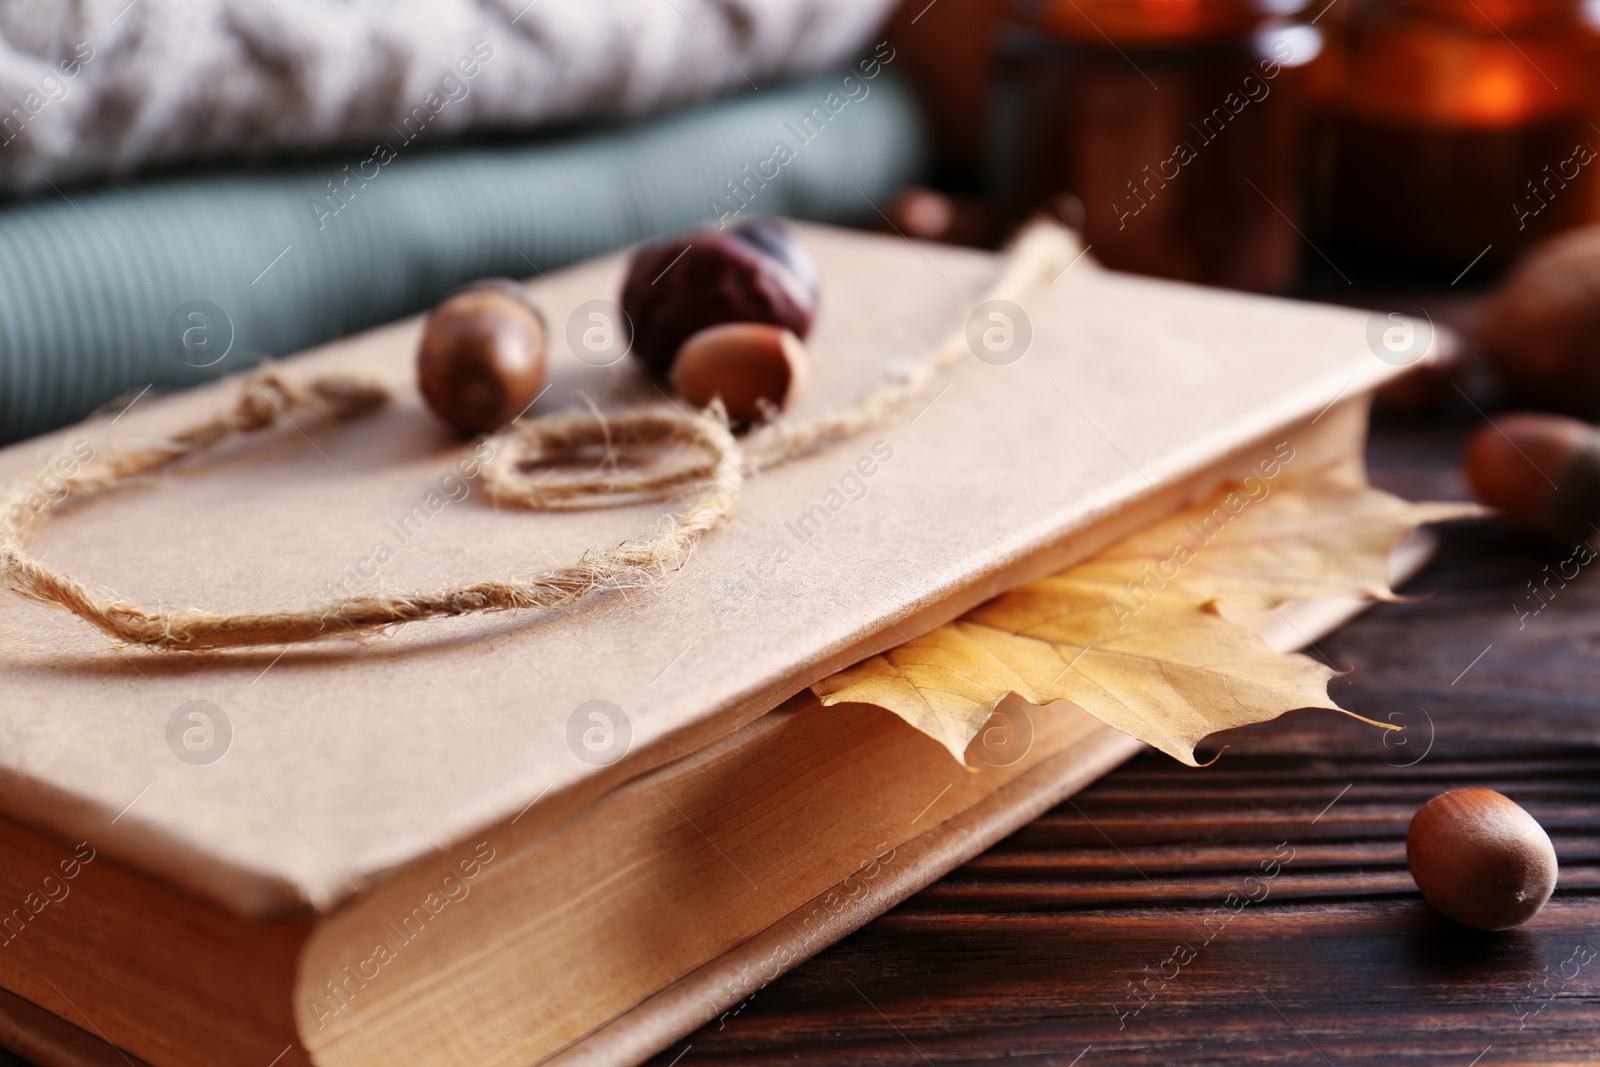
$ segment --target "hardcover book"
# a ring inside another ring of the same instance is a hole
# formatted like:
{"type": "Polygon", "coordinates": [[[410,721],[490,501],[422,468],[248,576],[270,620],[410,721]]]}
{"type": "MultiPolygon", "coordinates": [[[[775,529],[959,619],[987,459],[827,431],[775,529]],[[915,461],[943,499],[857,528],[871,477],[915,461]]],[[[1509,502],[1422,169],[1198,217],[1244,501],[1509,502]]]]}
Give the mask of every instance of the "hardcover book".
{"type": "MultiPolygon", "coordinates": [[[[1089,782],[1141,747],[1070,704],[1004,704],[961,768],[937,743],[880,708],[819,704],[808,688],[836,671],[932,629],[1006,590],[1056,571],[1208,494],[1226,478],[1360,461],[1369,392],[1397,370],[1368,350],[1365,313],[1118,275],[1081,258],[1021,307],[1031,339],[1007,360],[964,359],[882,427],[746,478],[734,521],[706,535],[684,567],[650,587],[603,594],[553,612],[503,613],[417,623],[380,636],[190,654],[120,646],[59,608],[0,595],[0,1037],[0,1043],[42,1065],[102,1063],[293,1065],[628,1063],[656,1052],[1089,782]]],[[[303,607],[349,593],[425,589],[527,572],[642,535],[672,506],[649,502],[537,513],[493,506],[475,478],[486,444],[456,438],[416,402],[413,364],[420,324],[408,319],[287,360],[277,370],[288,381],[337,370],[382,380],[400,400],[363,420],[268,429],[126,491],[67,506],[31,542],[50,564],[132,602],[234,611],[303,607]]],[[[1001,265],[991,254],[808,226],[796,229],[821,266],[821,311],[809,343],[813,370],[793,418],[844,406],[965,323],[1001,265]]],[[[574,352],[567,325],[618,294],[626,258],[612,255],[526,284],[552,328],[552,384],[532,413],[672,402],[627,360],[597,367],[574,352]]],[[[0,452],[0,478],[69,469],[138,442],[157,441],[233,402],[235,378],[131,407],[0,452]]],[[[1359,604],[1303,602],[1262,634],[1285,651],[1328,631],[1359,604]]]]}

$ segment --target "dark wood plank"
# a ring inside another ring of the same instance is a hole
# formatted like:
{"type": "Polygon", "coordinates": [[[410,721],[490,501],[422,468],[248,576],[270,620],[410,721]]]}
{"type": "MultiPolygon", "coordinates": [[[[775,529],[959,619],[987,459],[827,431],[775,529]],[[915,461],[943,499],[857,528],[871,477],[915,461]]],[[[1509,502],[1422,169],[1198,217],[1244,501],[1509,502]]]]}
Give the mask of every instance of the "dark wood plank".
{"type": "MultiPolygon", "coordinates": [[[[1520,620],[1513,607],[1566,551],[1521,543],[1488,521],[1446,528],[1439,558],[1409,589],[1427,598],[1379,607],[1322,643],[1314,653],[1351,673],[1332,687],[1344,706],[1407,727],[1398,737],[1331,713],[1304,711],[1215,738],[1228,747],[1214,767],[1192,770],[1154,753],[1141,756],[864,929],[755,995],[737,1012],[662,1053],[655,1064],[947,1064],[1162,1064],[1491,1065],[1600,1063],[1600,578],[1584,572],[1537,614],[1520,620]],[[1411,813],[1431,795],[1465,784],[1494,787],[1522,803],[1551,831],[1562,866],[1556,899],[1529,925],[1500,935],[1478,934],[1439,918],[1420,898],[1404,866],[1404,836],[1411,813]]],[[[1455,458],[1477,416],[1469,411],[1423,427],[1379,427],[1368,455],[1376,483],[1412,498],[1464,498],[1455,458]]]]}

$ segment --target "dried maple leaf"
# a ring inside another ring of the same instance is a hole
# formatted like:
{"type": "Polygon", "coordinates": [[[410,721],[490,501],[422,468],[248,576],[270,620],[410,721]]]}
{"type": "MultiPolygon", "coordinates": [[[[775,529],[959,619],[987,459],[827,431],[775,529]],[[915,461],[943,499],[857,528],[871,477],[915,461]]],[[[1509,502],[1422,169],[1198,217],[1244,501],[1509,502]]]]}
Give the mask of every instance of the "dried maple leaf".
{"type": "Polygon", "coordinates": [[[1398,600],[1388,582],[1389,560],[1396,547],[1419,525],[1481,515],[1487,511],[1475,504],[1446,502],[1413,503],[1374,489],[1344,471],[1328,467],[1283,487],[1256,479],[1252,487],[1228,485],[1204,502],[1127,538],[1069,571],[1073,578],[1111,586],[1127,608],[1136,610],[1156,596],[1174,595],[1219,600],[1245,618],[1251,610],[1268,610],[1294,599],[1349,597],[1398,600]]]}
{"type": "Polygon", "coordinates": [[[1217,730],[1271,719],[1289,710],[1312,707],[1343,711],[1326,694],[1327,681],[1338,673],[1306,656],[1278,654],[1249,628],[1220,614],[1218,604],[1238,599],[1270,608],[1295,598],[1363,596],[1393,598],[1386,579],[1389,555],[1410,530],[1425,522],[1479,513],[1464,505],[1410,504],[1327,470],[1234,507],[1238,489],[1225,488],[1206,503],[1151,528],[1054,577],[1032,582],[975,609],[954,622],[839,673],[813,687],[824,704],[855,702],[884,706],[944,745],[958,760],[1000,701],[1012,691],[1035,704],[1062,698],[1192,766],[1196,743],[1217,730]]]}
{"type": "Polygon", "coordinates": [[[946,747],[958,761],[964,761],[965,749],[1006,695],[1013,692],[1035,704],[1044,703],[1026,681],[982,645],[953,625],[940,628],[824,680],[812,688],[826,705],[845,701],[874,704],[892,710],[912,725],[946,747]]]}

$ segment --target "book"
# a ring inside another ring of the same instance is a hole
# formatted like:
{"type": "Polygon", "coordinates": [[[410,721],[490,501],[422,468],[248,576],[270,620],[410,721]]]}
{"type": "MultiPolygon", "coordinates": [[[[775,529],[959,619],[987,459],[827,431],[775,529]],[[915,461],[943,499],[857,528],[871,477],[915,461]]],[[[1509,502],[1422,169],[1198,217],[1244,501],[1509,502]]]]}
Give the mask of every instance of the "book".
{"type": "MultiPolygon", "coordinates": [[[[1274,457],[1293,470],[1360,461],[1369,393],[1398,370],[1369,351],[1365,313],[1122,276],[1081,259],[1024,306],[1032,342],[1011,362],[963,361],[898,421],[746,480],[737,516],[666,581],[543,614],[477,616],[417,624],[381,637],[212,653],[157,653],[115,646],[65,611],[0,596],[0,856],[0,1042],[44,1064],[86,1062],[50,1033],[89,1034],[153,1065],[635,1062],[736,1005],[762,985],[1114,766],[1140,746],[1070,705],[1004,705],[971,772],[885,710],[817,705],[807,687],[839,669],[936,627],[1001,592],[1069,565],[1274,457]]],[[[52,564],[134,602],[232,610],[300,607],[349,592],[427,588],[540,568],[640,534],[665,511],[659,503],[547,514],[492,507],[470,477],[473,451],[418,407],[411,375],[419,321],[410,319],[304,354],[280,368],[290,379],[336,370],[382,379],[401,402],[358,423],[267,431],[133,490],[67,508],[34,542],[52,564]]],[[[995,255],[809,226],[797,229],[822,268],[822,310],[810,342],[814,371],[797,416],[842,406],[964,322],[999,266],[995,255]]],[[[619,290],[625,259],[614,255],[528,283],[552,328],[552,385],[536,414],[589,400],[605,411],[664,397],[627,362],[592,367],[564,339],[619,290]]],[[[0,451],[0,478],[166,435],[232,401],[240,383],[227,379],[0,451]]],[[[1286,651],[1326,632],[1360,605],[1316,602],[1268,640],[1286,651]]],[[[1395,564],[1417,566],[1419,540],[1395,564]]]]}

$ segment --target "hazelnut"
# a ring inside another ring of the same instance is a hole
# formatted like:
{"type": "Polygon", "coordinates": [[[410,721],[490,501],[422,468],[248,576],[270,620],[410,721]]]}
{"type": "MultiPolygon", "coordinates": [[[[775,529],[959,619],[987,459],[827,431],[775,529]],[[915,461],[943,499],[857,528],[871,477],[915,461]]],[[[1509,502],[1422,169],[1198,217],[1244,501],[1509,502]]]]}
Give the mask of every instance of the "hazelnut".
{"type": "Polygon", "coordinates": [[[438,305],[426,321],[418,352],[419,390],[430,409],[448,424],[468,432],[488,432],[519,416],[536,398],[546,379],[547,329],[542,316],[513,282],[486,281],[457,292],[438,305]]]}
{"type": "Polygon", "coordinates": [[[685,399],[701,408],[720,397],[731,419],[742,424],[759,420],[771,409],[782,409],[802,386],[808,370],[808,361],[802,341],[787,328],[761,323],[731,323],[710,327],[691,336],[680,349],[672,370],[672,385],[685,399]]]}
{"type": "Polygon", "coordinates": [[[1480,502],[1497,509],[1504,520],[1518,530],[1570,544],[1589,540],[1600,522],[1600,436],[1592,425],[1565,416],[1519,413],[1501,417],[1473,434],[1464,453],[1465,474],[1480,502]]]}
{"type": "Polygon", "coordinates": [[[1414,880],[1429,903],[1454,921],[1481,930],[1503,930],[1522,924],[1539,911],[1551,895],[1557,880],[1557,858],[1547,833],[1525,810],[1499,792],[1477,787],[1454,790],[1430,800],[1414,815],[1407,834],[1407,861],[1414,880]]]}
{"type": "Polygon", "coordinates": [[[690,335],[711,326],[732,322],[761,322],[784,327],[803,339],[809,333],[817,305],[817,271],[809,252],[776,220],[758,220],[726,231],[702,233],[649,246],[636,252],[623,288],[621,306],[632,328],[632,351],[655,376],[668,378],[676,355],[690,335]]]}
{"type": "Polygon", "coordinates": [[[1485,310],[1475,337],[1514,395],[1536,407],[1584,416],[1600,415],[1600,361],[1593,355],[1600,346],[1600,226],[1592,226],[1565,233],[1534,245],[1518,263],[1485,310]]]}

